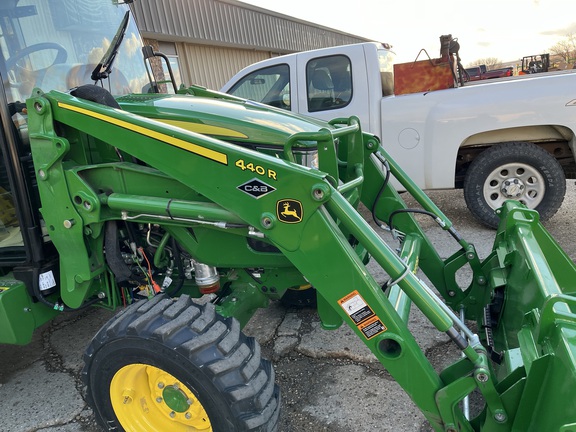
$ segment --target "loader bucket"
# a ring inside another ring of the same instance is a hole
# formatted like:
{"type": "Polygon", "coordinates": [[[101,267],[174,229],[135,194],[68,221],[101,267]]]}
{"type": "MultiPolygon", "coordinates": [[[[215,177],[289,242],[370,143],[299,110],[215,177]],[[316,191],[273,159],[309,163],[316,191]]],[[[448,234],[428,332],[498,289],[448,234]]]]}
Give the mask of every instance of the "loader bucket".
{"type": "Polygon", "coordinates": [[[492,303],[486,312],[485,324],[488,340],[493,340],[493,356],[499,364],[495,369],[504,403],[514,419],[512,431],[576,431],[576,400],[573,395],[576,384],[576,266],[539,222],[538,213],[511,201],[499,210],[501,223],[496,235],[492,256],[485,261],[493,266],[489,271],[491,284],[495,294],[492,303]]]}

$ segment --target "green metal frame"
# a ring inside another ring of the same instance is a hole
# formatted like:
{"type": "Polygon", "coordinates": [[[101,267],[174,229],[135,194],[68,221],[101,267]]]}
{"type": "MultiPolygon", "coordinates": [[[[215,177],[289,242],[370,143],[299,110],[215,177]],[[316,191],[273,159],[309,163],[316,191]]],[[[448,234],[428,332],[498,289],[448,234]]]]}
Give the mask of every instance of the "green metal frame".
{"type": "Polygon", "coordinates": [[[30,139],[45,221],[52,241],[61,255],[61,297],[69,307],[78,307],[90,298],[101,297],[111,307],[116,307],[115,288],[103,255],[103,224],[113,220],[158,224],[197,260],[221,268],[229,290],[218,303],[218,312],[246,322],[257,308],[266,306],[270,298],[279,298],[288,288],[311,284],[318,292],[318,311],[325,328],[336,328],[343,322],[350,326],[414,401],[436,431],[509,431],[576,430],[575,382],[576,378],[576,267],[539,223],[537,214],[512,201],[500,210],[502,220],[491,254],[481,262],[473,246],[460,237],[448,219],[388,156],[375,137],[361,132],[357,118],[335,120],[333,129],[297,133],[288,139],[280,153],[285,159],[272,157],[136,115],[55,92],[44,94],[38,91],[28,102],[30,139]],[[439,373],[433,368],[406,325],[411,302],[418,307],[439,331],[447,333],[462,350],[464,357],[439,373]],[[386,160],[392,173],[460,246],[459,252],[442,261],[412,215],[405,211],[406,205],[389,184],[382,190],[386,175],[375,154],[386,160]],[[389,247],[356,210],[360,202],[372,209],[381,221],[394,217],[394,228],[403,240],[400,254],[389,247]],[[482,328],[487,307],[492,303],[497,319],[491,330],[496,344],[490,350],[502,353],[500,364],[491,362],[487,338],[475,336],[448,307],[464,312],[482,328]],[[320,170],[312,170],[294,163],[292,153],[294,146],[315,145],[318,149],[320,170]],[[477,389],[487,404],[478,417],[467,420],[458,402],[477,389]],[[237,187],[257,177],[276,189],[258,200],[240,191],[237,187]],[[393,280],[386,293],[365,267],[370,255],[393,280]],[[257,238],[277,248],[278,252],[258,252],[245,246],[248,237],[257,238]],[[459,287],[455,275],[465,265],[474,273],[469,287],[459,287]],[[416,274],[421,268],[442,297],[445,304],[416,274]],[[118,160],[118,154],[131,155],[146,166],[118,160]],[[247,268],[258,268],[260,281],[242,271],[247,268]],[[292,217],[284,216],[281,209],[292,211],[292,217]]]}

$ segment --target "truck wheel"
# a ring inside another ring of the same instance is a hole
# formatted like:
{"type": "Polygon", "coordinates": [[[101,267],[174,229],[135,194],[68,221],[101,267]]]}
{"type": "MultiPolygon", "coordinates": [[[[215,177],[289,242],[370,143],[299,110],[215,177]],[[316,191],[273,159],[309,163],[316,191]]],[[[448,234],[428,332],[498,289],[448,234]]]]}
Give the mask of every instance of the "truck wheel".
{"type": "Polygon", "coordinates": [[[212,304],[198,305],[187,296],[173,299],[160,295],[151,300],[134,303],[107,323],[97,334],[85,353],[85,366],[82,372],[82,378],[87,387],[87,400],[93,409],[96,419],[105,430],[136,432],[221,431],[276,431],[280,409],[280,394],[271,364],[260,357],[260,347],[254,339],[246,337],[241,331],[237,319],[220,317],[212,304]]]}
{"type": "Polygon", "coordinates": [[[493,228],[498,227],[499,219],[493,210],[502,206],[504,201],[510,199],[518,200],[529,208],[539,211],[541,221],[550,218],[557,212],[564,198],[566,187],[566,179],[562,168],[556,159],[548,152],[532,143],[522,142],[513,142],[503,144],[494,145],[480,154],[471,164],[467,172],[464,183],[464,196],[468,207],[475,217],[485,224],[493,228]]]}

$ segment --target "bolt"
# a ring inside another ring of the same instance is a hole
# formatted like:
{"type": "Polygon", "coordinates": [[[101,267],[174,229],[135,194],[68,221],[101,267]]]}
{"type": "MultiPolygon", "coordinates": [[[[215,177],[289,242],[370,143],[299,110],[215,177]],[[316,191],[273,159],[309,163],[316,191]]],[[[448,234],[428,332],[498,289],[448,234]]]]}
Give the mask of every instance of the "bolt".
{"type": "Polygon", "coordinates": [[[272,220],[268,217],[264,217],[261,222],[263,227],[267,229],[268,228],[270,228],[272,224],[272,220]]]}
{"type": "Polygon", "coordinates": [[[322,200],[324,197],[324,192],[322,189],[316,188],[318,189],[314,189],[313,194],[314,199],[318,200],[322,200]]]}
{"type": "Polygon", "coordinates": [[[190,418],[191,420],[192,415],[188,412],[185,413],[185,418],[189,420],[190,418]]]}
{"type": "Polygon", "coordinates": [[[128,396],[125,396],[123,402],[125,404],[130,404],[132,402],[132,398],[128,396]]]}
{"type": "Polygon", "coordinates": [[[470,260],[474,259],[475,257],[474,253],[470,252],[471,253],[467,253],[467,258],[470,260]]]}
{"type": "Polygon", "coordinates": [[[97,295],[99,299],[102,299],[106,298],[106,293],[102,292],[99,292],[97,295]]]}
{"type": "Polygon", "coordinates": [[[498,422],[501,423],[505,422],[507,420],[507,416],[506,415],[503,411],[499,410],[497,410],[494,415],[494,419],[498,422]]]}
{"type": "Polygon", "coordinates": [[[64,220],[63,225],[66,229],[70,229],[75,224],[75,220],[73,219],[67,219],[69,220],[64,220]]]}
{"type": "Polygon", "coordinates": [[[47,175],[45,171],[43,169],[39,169],[41,170],[38,170],[38,176],[42,179],[46,179],[47,175]]]}
{"type": "Polygon", "coordinates": [[[163,389],[165,385],[164,384],[163,382],[159,382],[157,386],[159,387],[157,388],[163,389]]]}
{"type": "Polygon", "coordinates": [[[39,102],[35,102],[34,105],[34,107],[37,112],[41,112],[43,108],[43,105],[39,102]]]}
{"type": "Polygon", "coordinates": [[[476,375],[476,379],[480,382],[482,383],[486,383],[489,379],[488,375],[486,373],[482,372],[476,375]]]}
{"type": "Polygon", "coordinates": [[[174,383],[172,387],[177,390],[178,388],[179,390],[179,383],[174,383]]]}
{"type": "Polygon", "coordinates": [[[189,406],[193,404],[195,402],[191,399],[189,399],[188,398],[187,403],[189,406]]]}
{"type": "Polygon", "coordinates": [[[456,295],[455,291],[451,290],[449,292],[448,290],[448,294],[450,297],[454,297],[456,295]]]}
{"type": "Polygon", "coordinates": [[[163,400],[162,397],[157,397],[156,400],[157,403],[162,403],[163,400]]]}
{"type": "Polygon", "coordinates": [[[169,415],[171,418],[174,418],[176,415],[174,411],[171,411],[169,415]]]}

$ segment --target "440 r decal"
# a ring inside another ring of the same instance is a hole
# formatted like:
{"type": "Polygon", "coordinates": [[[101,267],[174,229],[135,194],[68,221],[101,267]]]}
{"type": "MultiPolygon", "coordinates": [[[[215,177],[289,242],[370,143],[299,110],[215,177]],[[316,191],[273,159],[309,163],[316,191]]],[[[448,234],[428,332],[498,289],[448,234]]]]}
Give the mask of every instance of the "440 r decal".
{"type": "Polygon", "coordinates": [[[263,168],[265,167],[252,163],[254,162],[245,161],[244,159],[240,159],[235,162],[235,166],[239,168],[244,171],[248,170],[252,172],[261,176],[264,176],[268,178],[273,180],[277,180],[277,174],[274,170],[263,168]]]}

